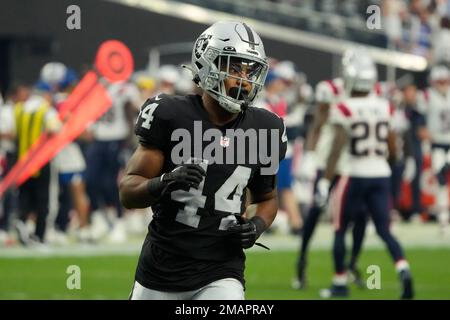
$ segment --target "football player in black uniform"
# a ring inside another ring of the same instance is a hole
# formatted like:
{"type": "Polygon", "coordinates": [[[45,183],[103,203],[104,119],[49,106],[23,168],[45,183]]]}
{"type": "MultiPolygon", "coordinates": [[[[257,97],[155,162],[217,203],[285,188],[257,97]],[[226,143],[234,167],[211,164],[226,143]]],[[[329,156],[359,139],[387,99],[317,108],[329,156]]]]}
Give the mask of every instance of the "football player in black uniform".
{"type": "Polygon", "coordinates": [[[287,149],[284,122],[272,112],[250,106],[263,85],[269,68],[261,39],[247,24],[238,22],[218,22],[202,33],[195,43],[192,55],[193,80],[203,91],[202,95],[173,96],[159,95],[144,102],[134,129],[141,143],[127,165],[126,172],[120,183],[120,194],[123,205],[128,208],[152,207],[153,218],[139,258],[131,299],[244,299],[244,274],[245,256],[243,250],[252,247],[263,232],[272,224],[278,208],[275,176],[279,161],[283,159],[287,149]],[[256,205],[256,213],[250,220],[244,217],[247,196],[256,205]]]}

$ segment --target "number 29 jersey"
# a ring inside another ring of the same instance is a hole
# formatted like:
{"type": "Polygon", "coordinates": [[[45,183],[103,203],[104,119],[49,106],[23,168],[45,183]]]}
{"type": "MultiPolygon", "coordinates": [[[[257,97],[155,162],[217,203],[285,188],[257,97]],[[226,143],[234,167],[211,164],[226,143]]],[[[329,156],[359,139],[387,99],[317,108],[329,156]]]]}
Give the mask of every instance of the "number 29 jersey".
{"type": "Polygon", "coordinates": [[[266,155],[277,155],[273,160],[276,166],[284,157],[286,150],[285,128],[282,119],[267,110],[251,107],[226,126],[218,127],[210,122],[200,96],[196,95],[178,96],[160,95],[149,100],[143,105],[135,126],[135,132],[139,139],[141,146],[159,148],[164,154],[164,162],[162,173],[172,171],[180,162],[199,163],[207,173],[198,188],[187,188],[170,192],[152,207],[154,215],[149,227],[149,235],[151,243],[168,252],[196,259],[222,261],[243,252],[235,241],[231,241],[230,234],[227,230],[229,224],[236,221],[236,215],[242,215],[245,210],[246,186],[254,193],[259,194],[270,192],[275,188],[275,171],[271,174],[262,174],[268,166],[266,155]],[[230,132],[236,132],[240,129],[240,141],[230,136],[230,132]]]}
{"type": "Polygon", "coordinates": [[[391,170],[387,160],[388,154],[388,138],[393,110],[388,100],[374,96],[367,97],[356,97],[344,99],[337,103],[332,105],[330,119],[331,123],[342,125],[348,133],[348,141],[341,156],[340,163],[344,164],[341,169],[340,174],[353,177],[368,178],[374,178],[389,177],[391,174],[391,170]]]}

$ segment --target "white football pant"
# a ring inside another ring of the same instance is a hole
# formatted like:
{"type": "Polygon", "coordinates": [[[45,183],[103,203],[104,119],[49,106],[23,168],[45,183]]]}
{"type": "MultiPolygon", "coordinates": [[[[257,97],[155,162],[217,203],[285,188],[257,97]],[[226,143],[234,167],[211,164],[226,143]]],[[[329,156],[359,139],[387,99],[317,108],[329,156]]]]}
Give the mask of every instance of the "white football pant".
{"type": "Polygon", "coordinates": [[[226,278],[224,279],[218,280],[204,286],[196,290],[180,292],[171,292],[159,291],[146,288],[136,281],[135,282],[130,298],[130,300],[244,300],[244,289],[241,283],[237,279],[231,278],[226,278]]]}

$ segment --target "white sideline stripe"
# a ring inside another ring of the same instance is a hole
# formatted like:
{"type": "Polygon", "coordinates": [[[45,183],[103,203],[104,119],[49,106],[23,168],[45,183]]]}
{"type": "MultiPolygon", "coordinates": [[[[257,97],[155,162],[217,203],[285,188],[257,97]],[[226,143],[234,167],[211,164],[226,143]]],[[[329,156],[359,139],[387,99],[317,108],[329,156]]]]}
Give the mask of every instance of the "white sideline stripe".
{"type": "Polygon", "coordinates": [[[209,25],[220,20],[235,20],[246,22],[254,27],[257,32],[263,36],[271,39],[321,51],[337,54],[341,54],[346,50],[356,46],[363,47],[368,51],[377,63],[413,71],[422,71],[426,69],[428,64],[427,60],[421,56],[384,49],[372,46],[362,45],[362,44],[309,32],[302,31],[240,16],[204,8],[190,4],[176,2],[165,0],[109,0],[109,1],[123,4],[128,6],[140,8],[160,14],[179,18],[202,24],[209,25]]]}
{"type": "MultiPolygon", "coordinates": [[[[123,245],[110,245],[106,244],[92,245],[71,245],[63,247],[50,247],[45,250],[40,250],[20,247],[4,248],[0,248],[0,259],[7,259],[35,257],[40,258],[69,257],[115,256],[119,255],[124,256],[133,256],[137,257],[140,253],[142,242],[137,241],[123,245]]],[[[410,224],[406,225],[400,224],[393,224],[393,233],[405,249],[427,249],[450,248],[450,237],[439,237],[439,226],[436,224],[427,225],[417,224],[410,224]]],[[[263,235],[259,241],[268,246],[271,250],[284,251],[291,251],[299,249],[300,241],[299,237],[284,235],[273,234],[275,235],[263,235]]],[[[323,223],[318,226],[310,245],[312,250],[331,250],[333,239],[333,225],[323,223]]],[[[366,231],[366,235],[363,246],[368,249],[384,249],[385,245],[374,232],[370,227],[366,231]]],[[[255,247],[249,250],[253,252],[267,252],[266,249],[255,247]]],[[[351,245],[351,233],[347,233],[347,245],[351,245]]]]}

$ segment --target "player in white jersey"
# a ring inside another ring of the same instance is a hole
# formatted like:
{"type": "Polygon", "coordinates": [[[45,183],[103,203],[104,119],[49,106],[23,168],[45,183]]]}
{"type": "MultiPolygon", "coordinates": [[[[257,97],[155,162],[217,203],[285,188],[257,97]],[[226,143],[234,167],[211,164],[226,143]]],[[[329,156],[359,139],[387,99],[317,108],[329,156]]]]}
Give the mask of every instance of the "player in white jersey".
{"type": "Polygon", "coordinates": [[[315,163],[318,170],[323,170],[326,164],[326,160],[329,154],[334,135],[334,131],[329,119],[329,109],[330,105],[339,101],[345,97],[345,92],[342,78],[336,78],[332,80],[321,81],[317,86],[316,91],[316,102],[319,104],[316,112],[317,116],[317,121],[315,121],[316,126],[313,126],[313,134],[311,139],[308,139],[306,149],[305,160],[312,155],[309,151],[315,150],[315,163]],[[315,139],[317,139],[317,144],[315,148],[314,147],[315,139]],[[320,132],[317,133],[318,129],[320,132]]]}
{"type": "Polygon", "coordinates": [[[107,233],[109,228],[107,219],[111,220],[113,229],[109,236],[109,240],[113,242],[122,242],[126,240],[125,226],[122,218],[123,212],[118,193],[118,174],[124,163],[121,157],[126,146],[133,133],[134,123],[140,101],[139,91],[131,82],[119,82],[108,86],[108,92],[113,103],[109,110],[91,127],[93,140],[87,148],[86,153],[87,170],[86,175],[88,193],[91,203],[93,234],[98,239],[107,233]]]}
{"type": "Polygon", "coordinates": [[[94,139],[100,141],[114,141],[126,139],[130,133],[130,125],[133,126],[128,116],[129,108],[133,107],[137,110],[136,104],[137,106],[140,101],[140,97],[138,89],[131,83],[125,82],[113,83],[108,88],[108,92],[112,99],[113,103],[109,110],[95,123],[92,129],[94,139]],[[126,104],[131,103],[131,106],[126,104]]]}
{"type": "Polygon", "coordinates": [[[449,221],[449,186],[448,179],[450,172],[450,71],[446,66],[435,66],[431,69],[430,78],[431,87],[423,92],[422,98],[419,104],[420,111],[424,116],[426,120],[426,127],[432,148],[432,169],[437,178],[439,185],[438,191],[436,197],[436,202],[438,213],[438,219],[440,223],[442,232],[447,234],[449,221]]]}
{"type": "MultiPolygon", "coordinates": [[[[298,167],[297,178],[307,190],[313,188],[310,192],[314,194],[319,180],[322,176],[330,152],[334,137],[334,129],[330,121],[329,112],[331,105],[345,98],[344,82],[342,78],[336,78],[332,80],[320,81],[316,87],[315,94],[315,101],[316,103],[313,123],[308,133],[304,149],[304,154],[298,167]]],[[[308,246],[313,234],[323,208],[313,201],[306,217],[302,234],[302,238],[299,256],[297,263],[297,279],[294,280],[293,287],[300,290],[306,286],[306,273],[308,246]]],[[[349,269],[356,285],[363,286],[360,274],[356,266],[357,258],[359,254],[363,240],[366,224],[366,219],[364,215],[359,215],[360,219],[355,222],[353,230],[353,243],[352,254],[349,263],[349,269]]],[[[345,163],[341,161],[338,167],[343,167],[345,163]]]]}
{"type": "Polygon", "coordinates": [[[393,110],[387,100],[370,94],[377,77],[376,68],[371,58],[367,55],[353,55],[347,57],[348,61],[344,66],[344,81],[349,97],[333,105],[330,110],[330,120],[335,129],[335,136],[323,177],[318,182],[316,198],[318,202],[323,204],[327,201],[331,181],[336,173],[338,161],[345,161],[348,165],[341,169],[339,180],[332,192],[331,204],[333,211],[335,234],[333,253],[335,268],[335,274],[331,288],[321,291],[322,297],[339,296],[344,297],[348,296],[347,275],[347,269],[344,264],[345,256],[345,235],[348,225],[368,210],[376,228],[378,234],[386,244],[399,272],[403,287],[401,298],[408,299],[413,297],[412,282],[408,263],[405,258],[401,246],[389,231],[390,194],[390,178],[391,172],[387,159],[388,155],[393,157],[393,134],[390,128],[390,121],[393,110]]]}

